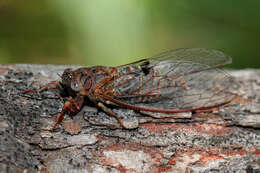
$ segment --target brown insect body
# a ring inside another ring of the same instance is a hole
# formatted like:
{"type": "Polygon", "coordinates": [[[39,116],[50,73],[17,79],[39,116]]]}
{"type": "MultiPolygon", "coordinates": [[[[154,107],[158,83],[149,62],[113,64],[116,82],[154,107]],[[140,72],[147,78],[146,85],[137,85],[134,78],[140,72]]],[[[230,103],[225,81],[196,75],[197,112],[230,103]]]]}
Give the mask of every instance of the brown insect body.
{"type": "MultiPolygon", "coordinates": [[[[200,48],[193,48],[191,49],[181,49],[165,52],[150,58],[145,59],[132,63],[115,67],[107,67],[101,66],[85,67],[74,70],[70,69],[66,69],[61,77],[61,82],[54,81],[41,88],[40,91],[51,88],[63,88],[69,97],[65,103],[61,112],[59,119],[54,126],[53,129],[62,121],[66,111],[74,112],[78,112],[82,106],[86,97],[106,112],[117,119],[120,125],[124,127],[123,123],[120,118],[105,105],[111,104],[131,109],[143,111],[167,113],[176,113],[210,109],[224,105],[228,103],[235,97],[230,91],[230,83],[233,79],[227,73],[217,68],[231,62],[231,58],[223,53],[219,51],[200,48]]],[[[27,91],[32,93],[32,90],[27,91]]]]}

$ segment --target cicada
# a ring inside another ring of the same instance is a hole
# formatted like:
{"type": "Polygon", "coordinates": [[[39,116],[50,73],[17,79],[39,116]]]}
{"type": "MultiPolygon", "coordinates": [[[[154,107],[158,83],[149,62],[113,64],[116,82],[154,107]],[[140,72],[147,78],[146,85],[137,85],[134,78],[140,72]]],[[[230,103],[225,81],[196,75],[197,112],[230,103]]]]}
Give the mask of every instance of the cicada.
{"type": "MultiPolygon", "coordinates": [[[[234,99],[234,95],[230,90],[230,86],[233,78],[224,71],[218,68],[226,64],[231,63],[232,58],[220,51],[202,48],[184,48],[180,49],[167,51],[149,58],[142,59],[138,61],[124,65],[113,67],[100,66],[84,67],[74,70],[70,68],[65,69],[61,77],[61,81],[52,81],[38,90],[41,91],[48,89],[58,89],[67,98],[57,121],[53,127],[52,130],[63,120],[64,116],[67,112],[77,113],[81,109],[83,105],[91,102],[108,114],[116,118],[122,127],[125,127],[121,119],[110,109],[110,105],[121,107],[138,111],[163,113],[170,114],[206,110],[226,105],[234,99]]],[[[35,92],[35,90],[27,90],[27,92],[35,92]]]]}

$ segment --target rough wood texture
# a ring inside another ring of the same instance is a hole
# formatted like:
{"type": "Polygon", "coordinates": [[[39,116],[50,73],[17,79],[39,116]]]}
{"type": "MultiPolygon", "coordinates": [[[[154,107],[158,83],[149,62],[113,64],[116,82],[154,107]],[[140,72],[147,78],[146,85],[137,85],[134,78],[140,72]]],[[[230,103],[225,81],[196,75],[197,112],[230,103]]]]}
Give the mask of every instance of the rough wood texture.
{"type": "Polygon", "coordinates": [[[236,88],[234,92],[242,96],[226,107],[210,111],[195,114],[187,113],[187,118],[177,119],[155,119],[131,110],[117,108],[113,109],[130,129],[122,129],[114,118],[110,117],[94,107],[86,106],[76,115],[72,117],[67,115],[62,124],[53,132],[48,131],[53,125],[64,102],[51,91],[40,93],[22,94],[27,89],[37,88],[49,81],[59,79],[57,73],[61,74],[66,66],[14,65],[1,65],[0,71],[0,172],[53,172],[72,172],[76,173],[87,172],[206,172],[260,172],[260,70],[229,71],[236,79],[236,88]]]}

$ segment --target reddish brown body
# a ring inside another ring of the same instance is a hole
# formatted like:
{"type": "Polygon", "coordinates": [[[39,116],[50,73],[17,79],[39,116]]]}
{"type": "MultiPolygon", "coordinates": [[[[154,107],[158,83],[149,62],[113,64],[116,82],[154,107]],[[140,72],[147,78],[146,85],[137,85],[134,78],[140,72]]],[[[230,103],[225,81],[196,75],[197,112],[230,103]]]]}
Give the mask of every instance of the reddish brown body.
{"type": "MultiPolygon", "coordinates": [[[[57,89],[68,97],[64,105],[58,120],[54,126],[53,129],[62,121],[64,116],[67,111],[72,112],[78,112],[86,101],[90,101],[94,103],[110,115],[116,118],[122,127],[124,127],[123,123],[113,111],[106,106],[112,104],[121,107],[142,111],[168,113],[176,113],[210,109],[224,105],[230,102],[235,97],[229,90],[232,79],[227,73],[217,68],[231,62],[231,58],[223,53],[219,51],[200,48],[194,48],[192,49],[181,49],[165,52],[150,58],[145,59],[132,63],[121,66],[113,67],[96,66],[90,67],[85,67],[74,70],[70,69],[66,69],[62,75],[62,81],[53,81],[41,88],[40,91],[52,88],[57,89]]],[[[36,90],[28,90],[25,92],[33,92],[36,90]]]]}

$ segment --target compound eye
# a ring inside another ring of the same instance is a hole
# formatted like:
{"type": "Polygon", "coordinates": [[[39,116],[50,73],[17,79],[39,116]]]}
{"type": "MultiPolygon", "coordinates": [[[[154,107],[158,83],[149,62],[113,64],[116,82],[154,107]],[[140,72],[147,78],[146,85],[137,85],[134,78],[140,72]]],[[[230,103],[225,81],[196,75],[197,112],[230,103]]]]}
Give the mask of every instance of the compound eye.
{"type": "Polygon", "coordinates": [[[72,81],[71,84],[71,89],[75,91],[79,91],[80,89],[80,87],[77,81],[72,81]]]}

